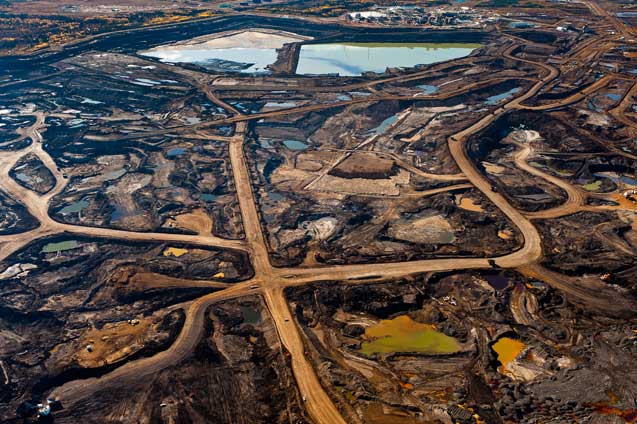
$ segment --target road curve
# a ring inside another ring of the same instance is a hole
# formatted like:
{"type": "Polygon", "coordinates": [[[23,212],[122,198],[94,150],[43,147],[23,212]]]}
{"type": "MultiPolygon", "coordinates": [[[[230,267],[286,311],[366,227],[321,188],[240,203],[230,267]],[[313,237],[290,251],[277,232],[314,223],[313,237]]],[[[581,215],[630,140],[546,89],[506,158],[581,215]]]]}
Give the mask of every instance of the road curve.
{"type": "Polygon", "coordinates": [[[620,102],[612,109],[609,112],[613,117],[623,124],[629,127],[637,128],[637,122],[634,121],[626,116],[624,111],[633,105],[634,99],[637,95],[637,82],[631,86],[630,90],[627,90],[620,102]]]}
{"type": "Polygon", "coordinates": [[[606,75],[584,89],[566,98],[553,103],[534,106],[519,105],[518,108],[527,110],[540,111],[560,108],[580,101],[584,99],[589,95],[606,86],[614,79],[625,79],[612,75],[606,75]]]}
{"type": "Polygon", "coordinates": [[[550,183],[559,187],[567,193],[567,200],[559,206],[541,211],[526,213],[525,215],[531,219],[545,219],[569,215],[578,212],[584,204],[586,196],[580,189],[564,180],[544,172],[539,169],[529,165],[527,161],[533,150],[531,146],[514,143],[521,148],[515,155],[514,159],[516,166],[528,173],[543,179],[550,183]]]}
{"type": "Polygon", "coordinates": [[[53,390],[47,397],[60,400],[65,408],[71,408],[78,403],[114,385],[123,386],[132,385],[168,367],[175,366],[188,357],[196,347],[203,335],[204,330],[205,314],[209,306],[220,301],[257,293],[258,289],[250,289],[255,281],[251,281],[234,285],[230,288],[201,297],[191,303],[186,312],[186,318],[180,334],[170,348],[151,357],[141,359],[127,363],[102,377],[71,381],[53,390]]]}

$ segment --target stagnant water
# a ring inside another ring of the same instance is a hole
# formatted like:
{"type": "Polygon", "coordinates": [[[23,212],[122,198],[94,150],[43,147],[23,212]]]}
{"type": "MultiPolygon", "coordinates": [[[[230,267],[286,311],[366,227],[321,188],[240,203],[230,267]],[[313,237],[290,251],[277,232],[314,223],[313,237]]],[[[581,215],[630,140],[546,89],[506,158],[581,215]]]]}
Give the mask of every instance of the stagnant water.
{"type": "Polygon", "coordinates": [[[428,64],[450,60],[466,56],[482,45],[478,44],[445,43],[332,43],[328,44],[310,44],[302,46],[296,72],[303,75],[322,74],[338,74],[342,76],[358,76],[365,72],[384,72],[387,67],[412,67],[419,64],[428,64]]]}

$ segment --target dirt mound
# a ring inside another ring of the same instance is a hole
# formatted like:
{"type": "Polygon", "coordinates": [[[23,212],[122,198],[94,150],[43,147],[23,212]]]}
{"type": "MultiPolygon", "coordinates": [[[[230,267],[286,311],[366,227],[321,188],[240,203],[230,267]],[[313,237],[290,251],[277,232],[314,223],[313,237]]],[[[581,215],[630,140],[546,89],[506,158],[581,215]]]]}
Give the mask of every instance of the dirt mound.
{"type": "Polygon", "coordinates": [[[384,179],[389,178],[389,176],[394,175],[396,171],[395,165],[393,160],[379,157],[373,153],[365,152],[358,152],[351,155],[331,171],[330,175],[346,178],[384,179]]]}

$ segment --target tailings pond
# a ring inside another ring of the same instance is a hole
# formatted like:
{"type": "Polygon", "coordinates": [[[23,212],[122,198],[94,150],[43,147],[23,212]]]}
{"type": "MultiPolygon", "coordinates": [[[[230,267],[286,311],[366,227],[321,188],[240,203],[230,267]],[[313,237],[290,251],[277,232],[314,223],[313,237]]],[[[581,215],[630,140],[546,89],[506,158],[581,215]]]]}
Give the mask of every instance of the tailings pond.
{"type": "Polygon", "coordinates": [[[455,59],[467,56],[482,45],[478,44],[452,43],[330,43],[328,44],[307,44],[302,46],[298,63],[296,73],[304,75],[338,74],[342,76],[358,76],[365,72],[372,72],[383,73],[387,67],[412,67],[419,64],[423,65],[455,59]]]}
{"type": "Polygon", "coordinates": [[[390,320],[382,320],[377,324],[366,329],[364,336],[365,340],[361,346],[361,351],[364,355],[369,356],[377,353],[416,352],[428,354],[448,354],[458,352],[461,347],[457,340],[436,330],[433,325],[416,322],[407,315],[403,315],[390,320]]]}
{"type": "MultiPolygon", "coordinates": [[[[315,75],[338,74],[342,76],[359,76],[368,71],[382,73],[388,68],[412,67],[420,64],[424,65],[464,57],[470,54],[482,45],[475,43],[445,43],[343,42],[333,43],[301,44],[296,73],[302,75],[315,75]]],[[[142,55],[156,58],[163,62],[174,63],[192,63],[218,72],[269,73],[268,67],[279,59],[280,50],[286,43],[308,43],[310,37],[305,37],[289,32],[279,32],[261,29],[252,29],[247,31],[212,34],[170,45],[166,45],[138,52],[142,55]]]]}

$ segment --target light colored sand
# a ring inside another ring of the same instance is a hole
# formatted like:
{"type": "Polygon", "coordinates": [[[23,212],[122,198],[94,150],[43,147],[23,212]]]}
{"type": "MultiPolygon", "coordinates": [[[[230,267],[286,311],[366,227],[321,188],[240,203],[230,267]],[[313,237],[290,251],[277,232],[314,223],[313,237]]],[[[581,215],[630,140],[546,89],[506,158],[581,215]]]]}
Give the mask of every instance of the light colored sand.
{"type": "Polygon", "coordinates": [[[518,130],[510,133],[509,136],[514,140],[520,143],[529,143],[537,141],[542,139],[541,135],[537,131],[531,130],[518,130]]]}
{"type": "Polygon", "coordinates": [[[502,174],[505,170],[505,168],[499,165],[495,164],[485,161],[483,161],[482,164],[486,171],[491,174],[498,175],[502,174]]]}
{"type": "Polygon", "coordinates": [[[196,209],[188,213],[181,214],[167,220],[164,227],[171,228],[179,228],[189,230],[197,233],[198,234],[212,234],[213,226],[213,220],[204,209],[196,209]]]}
{"type": "Polygon", "coordinates": [[[159,50],[165,51],[174,50],[182,50],[186,47],[190,49],[198,49],[202,50],[207,49],[244,48],[275,49],[281,48],[286,43],[298,42],[311,39],[311,37],[305,37],[293,33],[282,31],[275,31],[264,29],[252,29],[243,31],[229,31],[207,35],[176,43],[169,45],[159,46],[141,53],[146,54],[159,50]]]}
{"type": "Polygon", "coordinates": [[[455,239],[454,230],[450,223],[443,217],[439,215],[435,215],[411,220],[398,220],[391,224],[388,229],[388,235],[396,239],[417,243],[422,243],[445,244],[452,243],[455,239]]]}
{"type": "Polygon", "coordinates": [[[475,199],[470,198],[463,195],[455,195],[455,202],[458,207],[462,209],[474,212],[484,212],[484,209],[477,203],[475,199]]]}
{"type": "Polygon", "coordinates": [[[330,175],[323,175],[312,187],[313,191],[334,192],[348,194],[395,196],[400,195],[400,187],[409,184],[410,174],[402,170],[398,174],[386,179],[382,179],[342,178],[330,175]]]}

